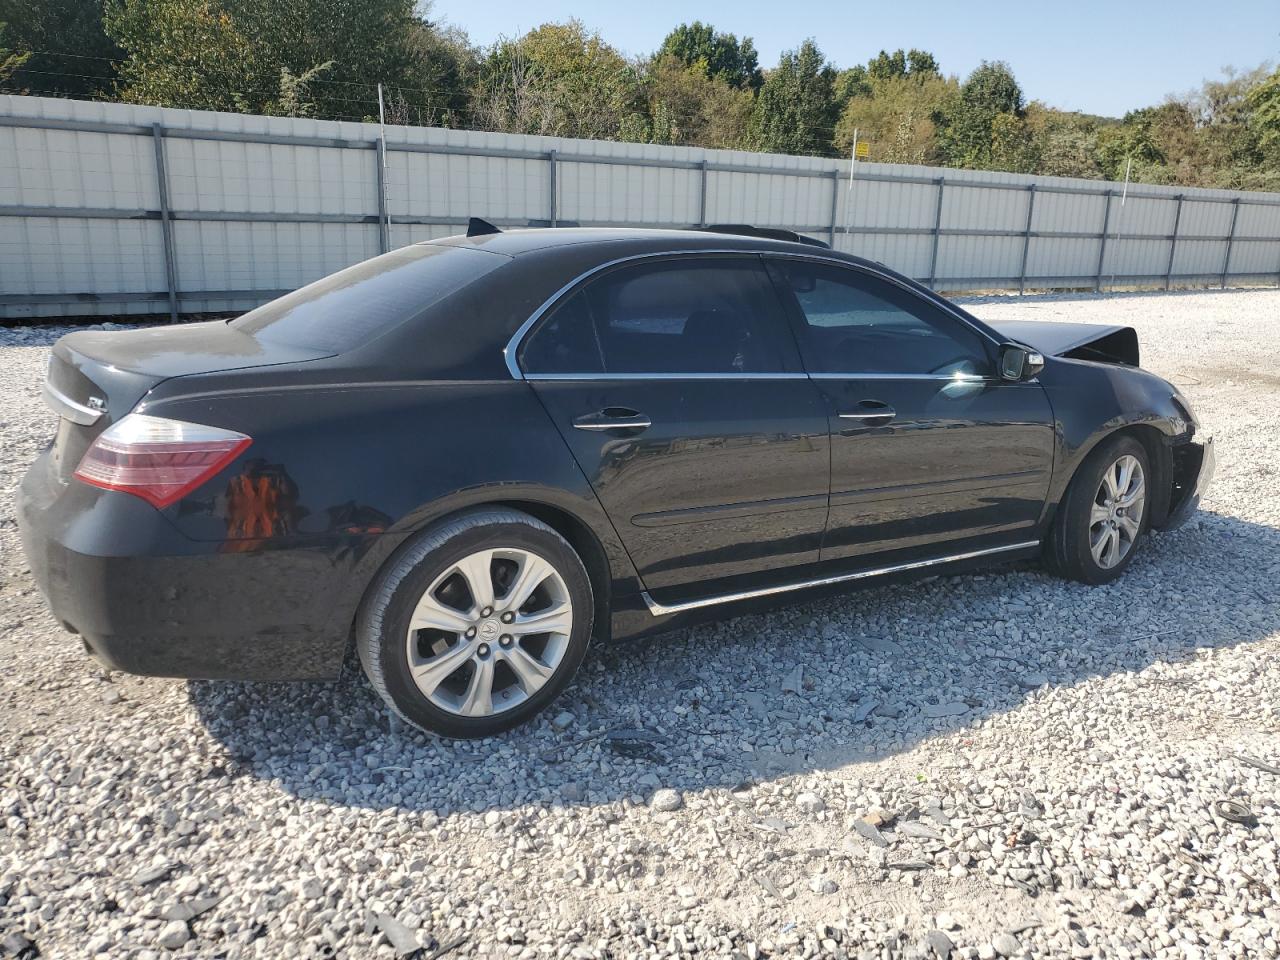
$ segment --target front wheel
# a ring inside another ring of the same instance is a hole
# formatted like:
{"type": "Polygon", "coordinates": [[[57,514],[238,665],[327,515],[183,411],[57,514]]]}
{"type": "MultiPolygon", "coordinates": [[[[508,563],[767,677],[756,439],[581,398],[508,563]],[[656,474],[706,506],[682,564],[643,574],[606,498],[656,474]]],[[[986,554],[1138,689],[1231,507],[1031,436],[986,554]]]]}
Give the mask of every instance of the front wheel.
{"type": "Polygon", "coordinates": [[[411,541],[375,582],[362,607],[357,626],[357,643],[363,667],[377,693],[401,716],[420,727],[450,737],[485,737],[510,729],[535,715],[563,691],[581,662],[592,630],[593,598],[587,571],[571,546],[548,525],[513,509],[485,509],[457,516],[411,541]]]}
{"type": "Polygon", "coordinates": [[[1055,517],[1046,546],[1046,559],[1051,567],[1061,575],[1090,584],[1103,584],[1117,578],[1132,561],[1147,527],[1147,493],[1151,472],[1146,450],[1140,442],[1129,436],[1118,436],[1102,442],[1086,459],[1073,479],[1055,517]]]}

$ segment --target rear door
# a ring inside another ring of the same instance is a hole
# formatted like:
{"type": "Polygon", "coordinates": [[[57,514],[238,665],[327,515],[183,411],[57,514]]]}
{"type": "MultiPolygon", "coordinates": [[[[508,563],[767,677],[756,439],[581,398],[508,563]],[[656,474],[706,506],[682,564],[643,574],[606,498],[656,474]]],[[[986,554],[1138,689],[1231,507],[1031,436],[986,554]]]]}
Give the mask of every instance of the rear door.
{"type": "Polygon", "coordinates": [[[684,255],[677,258],[649,258],[620,265],[593,277],[561,299],[525,339],[517,360],[603,503],[648,589],[662,591],[695,584],[710,592],[709,582],[817,560],[827,514],[829,463],[827,421],[822,398],[803,370],[779,297],[758,256],[684,255]]]}
{"type": "Polygon", "coordinates": [[[1054,424],[1049,402],[1038,382],[1012,383],[995,376],[995,345],[988,336],[901,284],[850,266],[813,260],[774,258],[769,266],[791,308],[804,360],[823,395],[832,435],[832,478],[830,518],[822,550],[822,560],[875,555],[894,550],[917,550],[926,556],[1032,541],[1048,490],[1054,449],[1054,424]]]}

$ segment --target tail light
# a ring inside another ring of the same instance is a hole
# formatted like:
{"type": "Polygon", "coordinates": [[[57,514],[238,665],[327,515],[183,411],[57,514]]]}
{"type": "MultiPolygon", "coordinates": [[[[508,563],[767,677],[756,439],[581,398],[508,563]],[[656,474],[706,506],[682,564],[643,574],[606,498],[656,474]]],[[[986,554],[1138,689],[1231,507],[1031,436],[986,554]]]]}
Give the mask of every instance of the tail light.
{"type": "Polygon", "coordinates": [[[249,436],[232,431],[199,424],[134,413],[127,415],[99,435],[86,452],[74,474],[77,479],[93,486],[135,494],[161,509],[177,501],[217,473],[253,442],[249,436]]]}

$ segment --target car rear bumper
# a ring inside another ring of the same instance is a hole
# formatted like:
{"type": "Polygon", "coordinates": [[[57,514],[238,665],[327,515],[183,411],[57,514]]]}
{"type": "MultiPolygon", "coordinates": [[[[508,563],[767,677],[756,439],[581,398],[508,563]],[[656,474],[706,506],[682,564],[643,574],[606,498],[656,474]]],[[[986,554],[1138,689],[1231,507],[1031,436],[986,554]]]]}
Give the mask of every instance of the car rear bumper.
{"type": "Polygon", "coordinates": [[[1159,527],[1165,530],[1171,530],[1183,525],[1198,508],[1202,498],[1212,480],[1216,467],[1216,457],[1213,440],[1210,436],[1203,443],[1189,442],[1178,445],[1173,451],[1173,467],[1174,481],[1167,518],[1159,527]]]}
{"type": "Polygon", "coordinates": [[[141,675],[220,679],[323,679],[340,673],[352,619],[367,577],[362,566],[379,537],[325,537],[294,544],[259,544],[247,541],[199,542],[187,538],[147,503],[133,496],[55,480],[45,454],[31,467],[16,496],[18,527],[31,572],[56,619],[82,637],[87,647],[108,666],[141,675]]]}

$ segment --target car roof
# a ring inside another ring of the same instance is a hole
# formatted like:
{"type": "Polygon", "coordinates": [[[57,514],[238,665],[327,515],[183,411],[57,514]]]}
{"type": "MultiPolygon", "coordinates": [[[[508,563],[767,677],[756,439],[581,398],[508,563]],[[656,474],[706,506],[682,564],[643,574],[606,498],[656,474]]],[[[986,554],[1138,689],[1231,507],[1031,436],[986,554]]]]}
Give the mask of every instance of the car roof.
{"type": "Polygon", "coordinates": [[[629,241],[630,253],[677,251],[726,251],[800,253],[847,261],[869,263],[863,260],[810,244],[737,234],[715,233],[694,229],[624,228],[615,227],[558,227],[554,228],[521,228],[472,236],[459,235],[425,242],[455,246],[468,246],[515,258],[533,252],[586,245],[605,245],[629,241]]]}

